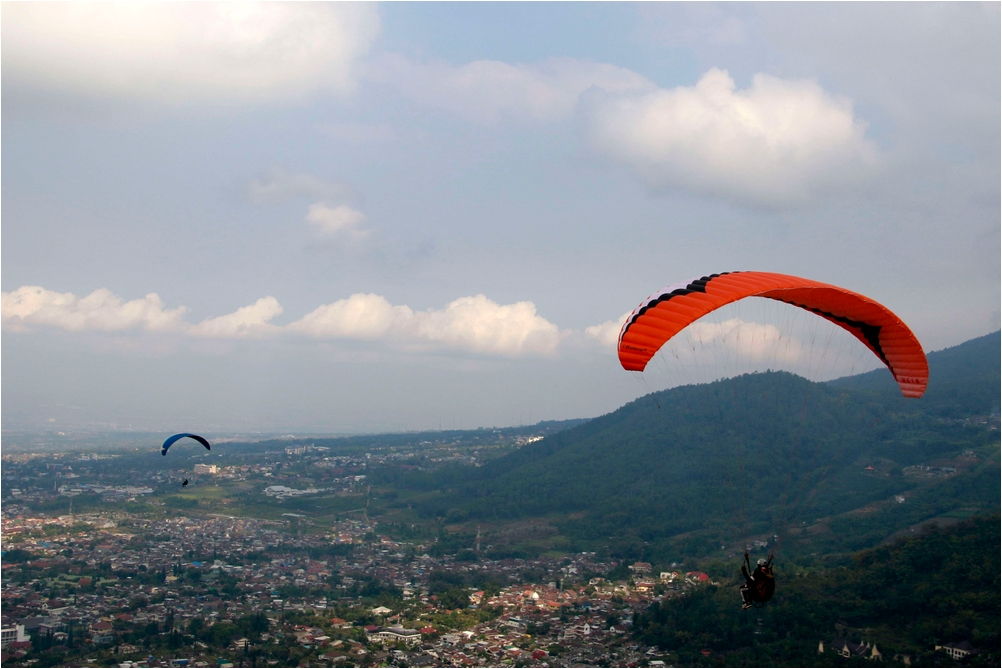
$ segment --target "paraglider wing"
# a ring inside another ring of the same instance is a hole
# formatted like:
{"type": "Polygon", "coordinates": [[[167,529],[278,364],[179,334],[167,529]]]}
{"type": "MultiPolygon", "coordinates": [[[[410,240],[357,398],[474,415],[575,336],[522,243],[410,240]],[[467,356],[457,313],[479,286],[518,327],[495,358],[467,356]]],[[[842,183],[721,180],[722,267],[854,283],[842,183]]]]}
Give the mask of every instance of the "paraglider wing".
{"type": "Polygon", "coordinates": [[[741,271],[714,274],[666,287],[644,300],[627,319],[621,330],[617,351],[621,364],[626,370],[643,371],[649,361],[662,345],[692,322],[725,305],[747,297],[762,297],[781,301],[810,311],[847,330],[870,349],[890,370],[905,397],[922,397],[928,382],[928,364],[920,343],[905,323],[886,307],[867,297],[837,286],[795,276],[766,272],[741,271]]]}
{"type": "Polygon", "coordinates": [[[166,455],[168,450],[174,443],[180,439],[187,437],[195,440],[202,444],[207,450],[211,450],[210,443],[203,437],[195,434],[187,433],[179,433],[169,437],[163,442],[162,449],[162,455],[166,455]]]}

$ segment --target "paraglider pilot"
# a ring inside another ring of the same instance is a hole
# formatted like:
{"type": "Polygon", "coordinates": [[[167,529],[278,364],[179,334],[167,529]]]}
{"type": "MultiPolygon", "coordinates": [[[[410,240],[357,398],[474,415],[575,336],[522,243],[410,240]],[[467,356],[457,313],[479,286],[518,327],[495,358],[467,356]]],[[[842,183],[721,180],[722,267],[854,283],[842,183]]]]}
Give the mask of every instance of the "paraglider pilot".
{"type": "Polygon", "coordinates": [[[768,559],[759,559],[754,570],[750,569],[749,555],[747,550],[744,554],[744,563],[741,567],[742,574],[746,582],[741,586],[740,591],[743,602],[742,609],[747,609],[758,603],[764,604],[772,597],[775,587],[774,573],[772,569],[773,555],[769,555],[768,559]]]}

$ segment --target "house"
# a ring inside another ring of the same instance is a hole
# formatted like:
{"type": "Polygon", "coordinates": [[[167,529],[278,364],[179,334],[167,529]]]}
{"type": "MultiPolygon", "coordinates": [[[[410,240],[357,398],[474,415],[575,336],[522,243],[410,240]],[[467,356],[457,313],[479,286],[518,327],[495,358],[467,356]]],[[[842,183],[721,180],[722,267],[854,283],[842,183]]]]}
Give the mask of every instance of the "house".
{"type": "Polygon", "coordinates": [[[404,643],[408,645],[415,645],[421,642],[421,634],[416,630],[399,627],[390,627],[386,628],[380,628],[366,635],[370,641],[378,642],[383,644],[394,643],[404,643]]]}
{"type": "Polygon", "coordinates": [[[971,645],[967,640],[959,642],[933,646],[935,651],[943,651],[954,660],[960,660],[971,655],[977,654],[978,650],[971,645]]]}
{"type": "MultiPolygon", "coordinates": [[[[844,658],[848,658],[855,657],[873,661],[878,661],[882,660],[882,653],[877,649],[876,644],[872,644],[865,642],[855,643],[842,638],[837,640],[832,641],[830,645],[833,652],[844,658]]],[[[819,644],[819,653],[823,647],[819,644]]]]}
{"type": "Polygon", "coordinates": [[[694,585],[699,584],[707,584],[711,581],[709,575],[700,571],[690,571],[685,573],[685,577],[687,582],[694,585]]]}
{"type": "Polygon", "coordinates": [[[336,666],[342,666],[348,660],[348,656],[336,650],[331,650],[323,653],[319,656],[321,660],[328,662],[336,666]]]}
{"type": "Polygon", "coordinates": [[[105,620],[101,620],[91,625],[89,629],[92,643],[99,644],[110,643],[115,640],[112,623],[105,620]]]}
{"type": "Polygon", "coordinates": [[[653,591],[655,587],[655,583],[650,580],[638,580],[635,586],[637,592],[645,593],[653,591]]]}
{"type": "Polygon", "coordinates": [[[3,628],[0,632],[0,647],[6,647],[12,643],[30,641],[30,635],[25,634],[25,626],[21,624],[18,624],[11,627],[3,628]]]}
{"type": "Polygon", "coordinates": [[[565,627],[561,636],[563,639],[580,638],[590,637],[598,629],[592,627],[587,621],[583,621],[569,625],[565,627]]]}

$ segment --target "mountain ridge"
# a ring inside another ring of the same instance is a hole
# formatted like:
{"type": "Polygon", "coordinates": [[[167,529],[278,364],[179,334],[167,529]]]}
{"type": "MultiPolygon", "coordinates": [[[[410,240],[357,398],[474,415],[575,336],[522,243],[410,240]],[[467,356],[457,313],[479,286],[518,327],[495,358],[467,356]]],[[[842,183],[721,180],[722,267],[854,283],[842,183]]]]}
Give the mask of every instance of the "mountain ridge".
{"type": "MultiPolygon", "coordinates": [[[[748,374],[711,383],[656,392],[490,462],[461,481],[443,482],[444,491],[423,501],[424,511],[460,523],[501,523],[529,518],[549,518],[573,548],[624,548],[644,554],[711,553],[735,538],[759,535],[810,536],[803,528],[827,519],[822,535],[835,534],[848,523],[844,514],[856,513],[858,523],[880,523],[864,536],[872,542],[913,523],[950,513],[973,513],[991,508],[998,489],[998,431],[973,419],[990,415],[998,402],[998,332],[929,355],[931,371],[930,401],[901,398],[885,369],[883,380],[849,378],[820,384],[783,372],[748,374]],[[926,480],[917,472],[936,472],[926,480]],[[859,509],[880,508],[869,515],[859,509]]],[[[833,542],[838,550],[858,550],[858,542],[833,542]]]]}

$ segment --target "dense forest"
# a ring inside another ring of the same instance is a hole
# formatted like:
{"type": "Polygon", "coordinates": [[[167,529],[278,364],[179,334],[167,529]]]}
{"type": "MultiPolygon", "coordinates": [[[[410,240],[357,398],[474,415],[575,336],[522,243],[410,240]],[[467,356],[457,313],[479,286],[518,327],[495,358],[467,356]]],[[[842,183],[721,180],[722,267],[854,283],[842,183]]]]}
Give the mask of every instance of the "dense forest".
{"type": "Polygon", "coordinates": [[[845,659],[834,654],[843,642],[879,650],[883,666],[905,666],[905,655],[913,666],[999,666],[1000,525],[998,516],[968,520],[948,527],[932,527],[920,534],[856,554],[839,566],[797,573],[777,554],[777,590],[774,599],[763,608],[739,611],[737,588],[739,577],[732,583],[710,587],[683,598],[667,600],[637,617],[634,628],[641,639],[664,650],[669,659],[682,666],[869,666],[873,663],[861,655],[845,659]],[[935,650],[935,646],[966,641],[980,652],[958,663],[935,650]]]}
{"type": "Polygon", "coordinates": [[[999,333],[929,356],[932,380],[928,398],[917,400],[900,398],[886,370],[829,383],[814,383],[788,373],[768,372],[658,392],[641,398],[609,414],[562,431],[476,469],[448,470],[393,481],[398,486],[427,492],[414,500],[415,512],[424,517],[437,517],[457,528],[542,519],[559,534],[560,549],[605,550],[624,557],[659,562],[732,553],[754,540],[783,541],[789,554],[843,554],[869,547],[898,531],[939,518],[964,517],[997,511],[999,500],[998,416],[999,333]]]}

